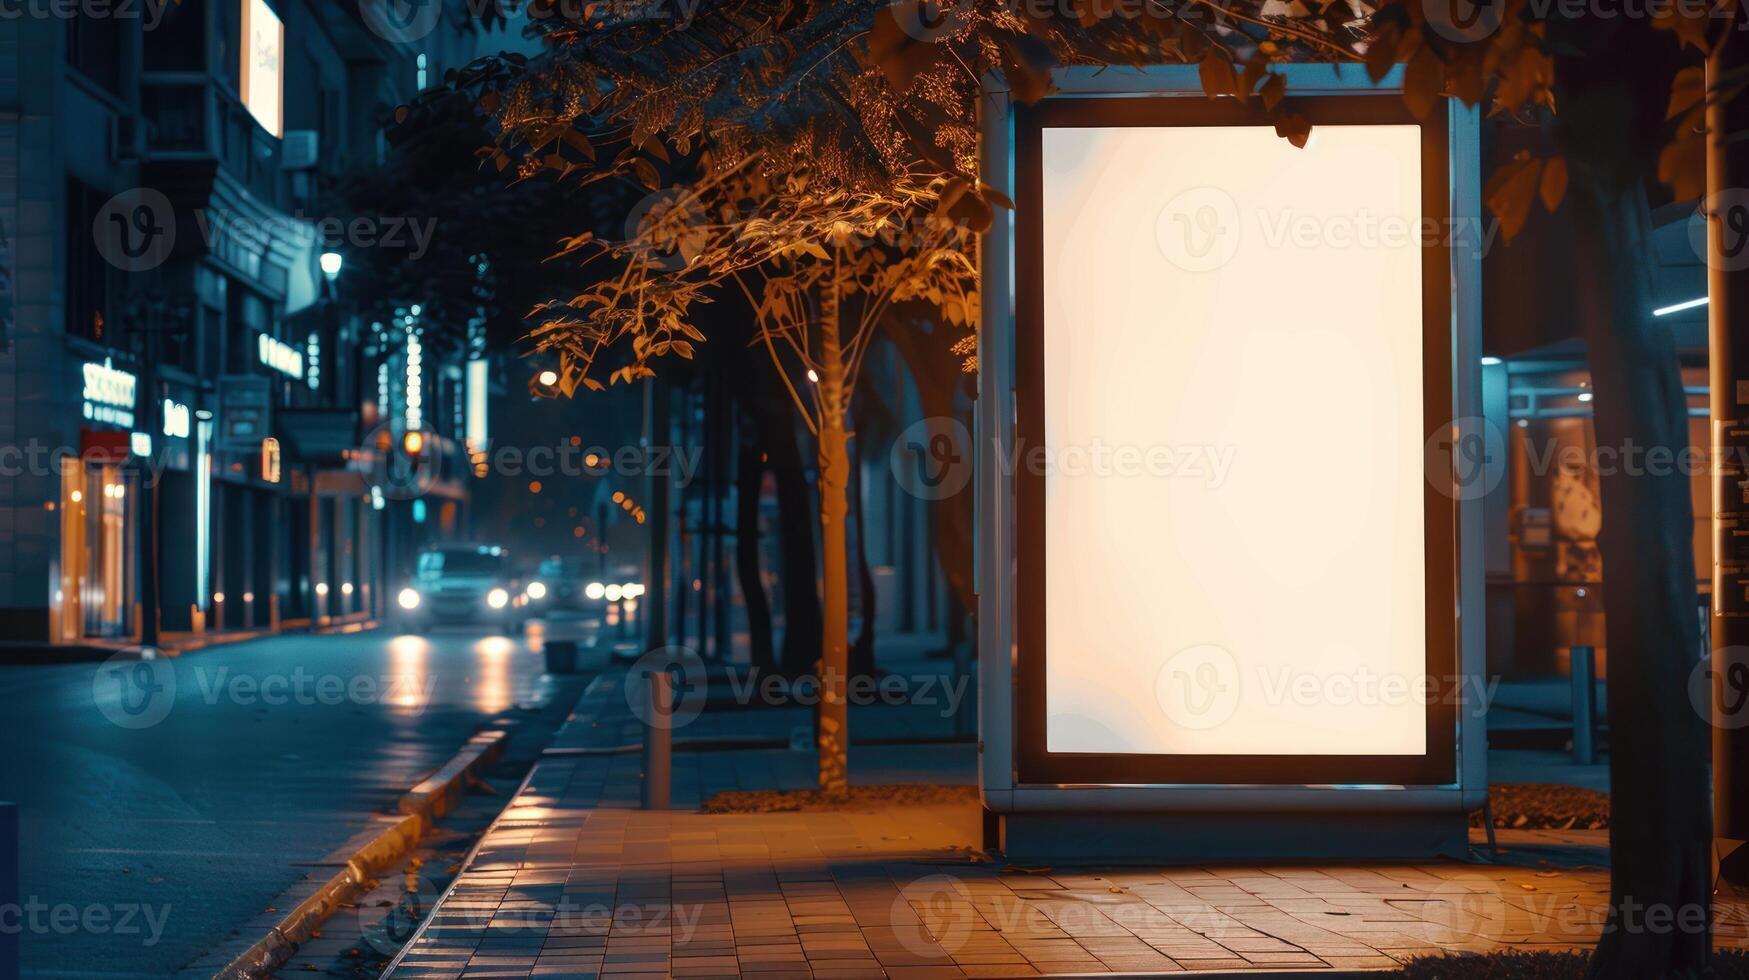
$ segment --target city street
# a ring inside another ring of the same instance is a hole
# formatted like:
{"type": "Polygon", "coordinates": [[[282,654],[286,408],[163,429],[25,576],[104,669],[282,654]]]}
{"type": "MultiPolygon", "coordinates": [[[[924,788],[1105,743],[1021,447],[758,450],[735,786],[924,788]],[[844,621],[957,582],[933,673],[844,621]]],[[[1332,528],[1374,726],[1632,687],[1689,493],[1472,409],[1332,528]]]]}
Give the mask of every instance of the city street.
{"type": "Polygon", "coordinates": [[[384,630],[342,635],[285,635],[148,663],[0,667],[0,709],[13,733],[29,733],[29,747],[0,757],[0,796],[21,805],[23,961],[27,976],[161,975],[173,972],[215,946],[364,826],[372,813],[393,812],[398,796],[451,757],[467,738],[493,717],[574,694],[587,674],[559,681],[543,675],[543,659],[529,641],[460,630],[419,637],[384,630]]]}

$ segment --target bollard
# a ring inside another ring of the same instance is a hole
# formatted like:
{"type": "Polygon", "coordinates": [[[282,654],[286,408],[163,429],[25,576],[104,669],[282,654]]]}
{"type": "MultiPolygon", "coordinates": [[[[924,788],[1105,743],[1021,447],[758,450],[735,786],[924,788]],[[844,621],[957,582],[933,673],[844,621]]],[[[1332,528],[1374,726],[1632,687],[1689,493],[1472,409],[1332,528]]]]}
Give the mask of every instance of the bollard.
{"type": "Polygon", "coordinates": [[[1595,764],[1595,652],[1592,646],[1572,646],[1570,650],[1570,675],[1572,687],[1572,738],[1574,763],[1581,765],[1595,764]]]}
{"type": "MultiPolygon", "coordinates": [[[[18,807],[11,803],[0,803],[0,910],[18,909],[20,900],[19,863],[20,856],[18,807]]],[[[21,930],[0,928],[0,980],[17,980],[20,975],[21,930]]]]}
{"type": "Polygon", "coordinates": [[[649,715],[647,719],[643,751],[643,782],[642,805],[644,809],[666,809],[670,807],[671,785],[672,720],[673,709],[672,690],[672,675],[665,669],[653,669],[645,672],[649,694],[649,715]]]}
{"type": "Polygon", "coordinates": [[[571,674],[576,672],[578,652],[578,643],[573,640],[547,640],[544,644],[544,653],[547,673],[555,675],[571,674]]]}

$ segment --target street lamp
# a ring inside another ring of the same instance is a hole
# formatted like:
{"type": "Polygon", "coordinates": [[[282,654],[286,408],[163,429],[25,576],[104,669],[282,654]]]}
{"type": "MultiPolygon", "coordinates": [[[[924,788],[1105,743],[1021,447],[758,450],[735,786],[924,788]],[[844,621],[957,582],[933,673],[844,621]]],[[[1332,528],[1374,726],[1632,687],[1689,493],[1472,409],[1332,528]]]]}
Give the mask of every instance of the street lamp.
{"type": "Polygon", "coordinates": [[[322,254],[319,259],[320,268],[327,280],[332,283],[339,277],[344,265],[344,258],[339,252],[329,251],[322,254]]]}

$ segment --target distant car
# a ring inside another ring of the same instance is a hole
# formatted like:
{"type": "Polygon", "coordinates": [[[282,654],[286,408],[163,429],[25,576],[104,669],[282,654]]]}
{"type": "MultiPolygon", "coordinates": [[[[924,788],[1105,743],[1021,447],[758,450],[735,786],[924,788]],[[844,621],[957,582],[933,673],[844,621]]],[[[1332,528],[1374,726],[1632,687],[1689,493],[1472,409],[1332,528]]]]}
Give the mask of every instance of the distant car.
{"type": "Polygon", "coordinates": [[[554,556],[543,560],[523,590],[529,599],[528,608],[532,615],[542,615],[557,611],[581,611],[599,607],[602,600],[588,598],[588,585],[593,580],[585,567],[585,559],[554,556]]]}
{"type": "Polygon", "coordinates": [[[515,578],[509,554],[501,547],[486,545],[452,545],[430,549],[419,554],[414,579],[398,593],[396,598],[402,624],[417,628],[451,624],[496,624],[512,634],[520,629],[528,599],[515,578]]]}

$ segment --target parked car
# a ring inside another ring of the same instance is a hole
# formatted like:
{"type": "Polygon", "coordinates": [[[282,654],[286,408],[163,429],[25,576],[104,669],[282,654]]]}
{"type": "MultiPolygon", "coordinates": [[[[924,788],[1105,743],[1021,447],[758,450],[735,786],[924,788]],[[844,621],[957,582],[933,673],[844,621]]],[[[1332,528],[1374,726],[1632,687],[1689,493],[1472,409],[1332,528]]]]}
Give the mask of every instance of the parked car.
{"type": "Polygon", "coordinates": [[[445,545],[420,553],[413,579],[396,595],[402,624],[409,629],[451,624],[497,624],[512,634],[520,630],[528,599],[515,577],[509,553],[501,547],[488,545],[445,545]]]}

